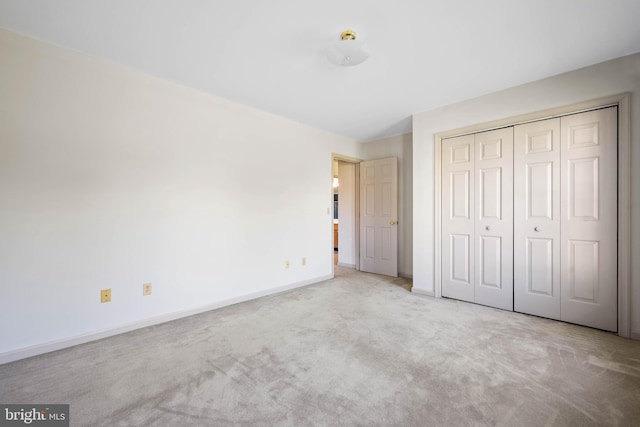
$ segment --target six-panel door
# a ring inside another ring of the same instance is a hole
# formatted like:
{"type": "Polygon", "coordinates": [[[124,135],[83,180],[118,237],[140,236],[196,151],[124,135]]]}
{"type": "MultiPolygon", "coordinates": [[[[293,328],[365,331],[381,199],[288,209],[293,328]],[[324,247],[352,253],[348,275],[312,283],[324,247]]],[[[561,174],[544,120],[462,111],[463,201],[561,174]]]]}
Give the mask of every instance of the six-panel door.
{"type": "Polygon", "coordinates": [[[360,270],[395,277],[398,277],[398,233],[397,158],[393,157],[360,163],[360,270]]]}

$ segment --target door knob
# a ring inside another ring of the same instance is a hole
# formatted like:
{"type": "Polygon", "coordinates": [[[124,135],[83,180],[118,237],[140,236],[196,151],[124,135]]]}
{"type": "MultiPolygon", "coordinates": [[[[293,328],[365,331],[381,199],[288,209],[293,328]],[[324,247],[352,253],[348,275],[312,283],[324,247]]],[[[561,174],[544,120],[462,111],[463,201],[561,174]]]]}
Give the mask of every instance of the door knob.
{"type": "Polygon", "coordinates": [[[540,227],[536,226],[535,228],[534,226],[534,231],[537,232],[541,231],[540,230],[540,227]]]}
{"type": "Polygon", "coordinates": [[[490,232],[491,228],[490,226],[486,226],[485,228],[488,232],[489,230],[490,232]]]}
{"type": "Polygon", "coordinates": [[[390,223],[390,225],[394,225],[398,224],[398,221],[394,220],[391,220],[390,223]]]}

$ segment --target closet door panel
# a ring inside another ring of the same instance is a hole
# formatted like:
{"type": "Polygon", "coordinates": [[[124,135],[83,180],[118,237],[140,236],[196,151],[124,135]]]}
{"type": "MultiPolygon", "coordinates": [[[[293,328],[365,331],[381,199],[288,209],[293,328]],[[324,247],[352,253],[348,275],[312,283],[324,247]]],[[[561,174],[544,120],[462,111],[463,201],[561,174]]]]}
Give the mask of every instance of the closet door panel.
{"type": "Polygon", "coordinates": [[[562,287],[561,320],[611,331],[617,331],[617,106],[568,116],[561,118],[562,138],[562,180],[563,186],[562,211],[562,287]]]}
{"type": "Polygon", "coordinates": [[[473,245],[474,239],[474,135],[461,136],[443,141],[442,152],[442,235],[442,296],[473,302],[474,298],[474,249],[473,245]]]}
{"type": "Polygon", "coordinates": [[[561,319],[560,257],[560,229],[561,225],[560,210],[560,119],[551,119],[514,126],[514,133],[514,311],[555,319],[561,319]]]}
{"type": "Polygon", "coordinates": [[[475,181],[476,185],[475,198],[475,236],[474,241],[475,251],[475,303],[513,311],[513,201],[512,197],[513,151],[513,127],[475,134],[475,181]]]}

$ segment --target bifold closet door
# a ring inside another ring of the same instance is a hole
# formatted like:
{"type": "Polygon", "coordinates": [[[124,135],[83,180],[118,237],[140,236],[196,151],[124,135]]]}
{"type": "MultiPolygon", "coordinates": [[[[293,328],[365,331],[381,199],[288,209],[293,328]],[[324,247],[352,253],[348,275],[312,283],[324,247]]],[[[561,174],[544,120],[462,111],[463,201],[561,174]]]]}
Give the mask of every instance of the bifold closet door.
{"type": "Polygon", "coordinates": [[[561,254],[562,258],[561,279],[561,320],[610,331],[617,331],[617,106],[568,116],[561,117],[561,155],[562,165],[561,178],[562,186],[561,209],[562,216],[561,229],[561,254]]]}
{"type": "Polygon", "coordinates": [[[474,134],[444,140],[442,144],[442,232],[441,236],[442,286],[442,296],[466,301],[474,302],[474,198],[474,134]]]}
{"type": "Polygon", "coordinates": [[[560,315],[560,177],[560,118],[514,126],[514,311],[560,320],[560,315]]]}
{"type": "Polygon", "coordinates": [[[515,311],[556,319],[610,331],[617,331],[617,107],[611,107],[517,126],[514,130],[514,223],[514,307],[515,311]]]}
{"type": "Polygon", "coordinates": [[[475,246],[475,272],[474,283],[475,295],[474,302],[507,310],[513,310],[513,127],[475,134],[475,246]]]}
{"type": "Polygon", "coordinates": [[[513,128],[497,130],[443,140],[442,153],[442,290],[443,296],[513,311],[513,202],[512,198],[513,128]]]}

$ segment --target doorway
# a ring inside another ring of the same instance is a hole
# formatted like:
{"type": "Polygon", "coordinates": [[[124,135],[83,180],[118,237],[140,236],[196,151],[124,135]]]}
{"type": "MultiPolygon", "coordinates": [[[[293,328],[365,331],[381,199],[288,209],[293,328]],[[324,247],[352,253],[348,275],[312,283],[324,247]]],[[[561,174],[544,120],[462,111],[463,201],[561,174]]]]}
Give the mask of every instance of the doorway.
{"type": "Polygon", "coordinates": [[[359,217],[359,166],[360,160],[332,153],[332,207],[331,248],[333,255],[332,268],[338,267],[359,270],[359,247],[358,243],[359,217]]]}
{"type": "Polygon", "coordinates": [[[394,157],[367,161],[363,161],[338,155],[332,154],[332,222],[331,226],[333,262],[331,264],[333,273],[336,266],[396,277],[398,276],[398,159],[394,157]]]}

